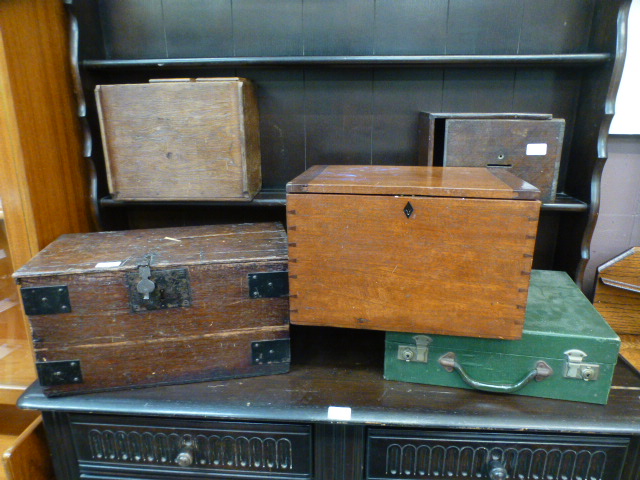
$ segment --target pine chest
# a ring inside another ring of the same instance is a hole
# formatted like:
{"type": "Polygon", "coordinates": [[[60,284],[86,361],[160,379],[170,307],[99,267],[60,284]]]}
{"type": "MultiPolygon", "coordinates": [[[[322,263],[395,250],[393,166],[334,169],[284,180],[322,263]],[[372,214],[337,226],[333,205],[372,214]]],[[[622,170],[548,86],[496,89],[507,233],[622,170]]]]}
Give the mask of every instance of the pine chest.
{"type": "Polygon", "coordinates": [[[289,346],[286,233],[278,223],[205,226],[64,235],[52,243],[13,275],[19,283],[25,311],[31,325],[38,378],[48,396],[140,386],[188,382],[287,372],[289,368],[289,346]]]}
{"type": "Polygon", "coordinates": [[[601,404],[606,404],[620,347],[620,339],[565,272],[533,270],[528,300],[526,321],[522,339],[515,341],[438,336],[414,335],[405,333],[387,332],[384,374],[386,379],[532,396],[601,404]]]}
{"type": "Polygon", "coordinates": [[[287,210],[290,263],[291,322],[298,324],[514,339],[521,337],[540,206],[537,189],[507,172],[482,168],[358,166],[315,166],[287,185],[287,210]]]}

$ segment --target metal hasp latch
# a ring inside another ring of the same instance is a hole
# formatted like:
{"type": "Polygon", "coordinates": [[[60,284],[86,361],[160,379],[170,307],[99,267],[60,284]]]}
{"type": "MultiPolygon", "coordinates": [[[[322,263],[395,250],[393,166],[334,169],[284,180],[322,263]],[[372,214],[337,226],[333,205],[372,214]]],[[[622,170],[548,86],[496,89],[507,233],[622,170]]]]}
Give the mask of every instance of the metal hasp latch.
{"type": "Polygon", "coordinates": [[[564,352],[567,358],[564,371],[564,377],[578,379],[586,381],[593,381],[598,379],[600,366],[597,364],[591,364],[583,363],[583,360],[588,356],[585,352],[575,349],[564,352]]]}
{"type": "Polygon", "coordinates": [[[428,355],[429,351],[428,346],[432,343],[432,339],[428,336],[424,335],[417,335],[413,337],[416,344],[414,345],[399,345],[398,350],[397,359],[409,362],[415,362],[428,363],[428,355]]]}
{"type": "Polygon", "coordinates": [[[187,269],[152,270],[148,263],[144,265],[140,265],[136,271],[128,272],[126,278],[129,291],[129,299],[131,310],[137,312],[183,307],[190,307],[192,302],[190,288],[190,283],[187,269]]]}

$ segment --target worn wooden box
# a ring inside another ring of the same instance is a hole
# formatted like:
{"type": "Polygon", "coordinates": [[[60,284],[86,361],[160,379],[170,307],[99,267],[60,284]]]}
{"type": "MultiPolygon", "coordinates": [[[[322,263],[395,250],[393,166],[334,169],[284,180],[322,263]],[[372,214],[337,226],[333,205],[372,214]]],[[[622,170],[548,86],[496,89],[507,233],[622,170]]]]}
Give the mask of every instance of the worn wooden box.
{"type": "Polygon", "coordinates": [[[640,371],[640,247],[634,247],[602,265],[598,269],[594,298],[594,305],[611,326],[620,336],[622,341],[621,356],[637,370],[640,371]]]}
{"type": "Polygon", "coordinates": [[[278,223],[252,224],[206,226],[64,235],[52,243],[14,274],[19,284],[25,311],[31,324],[38,378],[48,396],[132,387],[288,372],[289,346],[286,233],[278,223]]]}
{"type": "Polygon", "coordinates": [[[430,114],[422,113],[420,120],[421,163],[427,165],[438,165],[456,167],[495,167],[507,169],[515,175],[540,189],[542,201],[553,202],[556,196],[565,125],[564,119],[553,119],[551,115],[539,114],[430,114]]]}
{"type": "Polygon", "coordinates": [[[109,191],[114,199],[126,201],[153,201],[176,200],[182,201],[251,200],[261,187],[261,167],[258,110],[255,88],[250,81],[240,78],[211,78],[192,81],[185,79],[159,81],[143,84],[97,85],[96,94],[108,179],[109,191]]]}
{"type": "Polygon", "coordinates": [[[300,324],[516,339],[521,336],[540,207],[537,189],[507,172],[478,168],[359,166],[315,166],[287,184],[287,210],[290,263],[291,323],[300,324]]]}
{"type": "Polygon", "coordinates": [[[521,340],[511,341],[443,336],[431,336],[392,332],[386,333],[386,341],[384,374],[386,379],[472,389],[500,393],[508,393],[591,403],[606,404],[620,347],[620,339],[565,272],[533,270],[531,279],[524,332],[521,340]]]}

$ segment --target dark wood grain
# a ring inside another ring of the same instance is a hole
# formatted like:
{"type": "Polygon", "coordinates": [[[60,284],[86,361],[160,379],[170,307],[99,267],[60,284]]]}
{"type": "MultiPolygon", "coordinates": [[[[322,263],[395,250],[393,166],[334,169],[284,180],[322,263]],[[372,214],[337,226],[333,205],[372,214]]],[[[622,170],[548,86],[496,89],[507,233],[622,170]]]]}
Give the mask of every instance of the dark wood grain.
{"type": "Polygon", "coordinates": [[[79,360],[82,373],[82,383],[47,387],[47,394],[54,395],[168,383],[181,383],[206,379],[274,373],[288,370],[288,364],[259,365],[252,362],[252,342],[288,338],[288,297],[252,298],[248,283],[250,273],[287,272],[285,231],[277,224],[223,226],[179,228],[144,231],[106,232],[65,236],[52,244],[16,274],[22,288],[63,285],[68,287],[71,312],[29,316],[37,362],[79,360]],[[184,268],[188,271],[191,305],[175,308],[133,311],[126,275],[146,263],[145,255],[150,255],[150,268],[156,275],[167,269],[184,268]],[[120,266],[101,269],[97,264],[109,257],[120,266]]]}

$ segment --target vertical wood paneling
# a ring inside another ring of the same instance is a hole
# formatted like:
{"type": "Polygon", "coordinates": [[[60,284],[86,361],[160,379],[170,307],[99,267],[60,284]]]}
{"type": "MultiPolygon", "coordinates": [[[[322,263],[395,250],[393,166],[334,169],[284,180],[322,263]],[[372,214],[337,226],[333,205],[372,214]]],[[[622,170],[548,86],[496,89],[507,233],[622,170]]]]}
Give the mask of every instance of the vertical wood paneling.
{"type": "Polygon", "coordinates": [[[305,0],[303,6],[304,38],[304,55],[373,55],[374,1],[350,0],[305,0]]]}
{"type": "Polygon", "coordinates": [[[418,116],[420,111],[439,112],[442,108],[443,71],[438,69],[374,69],[372,162],[376,164],[411,165],[417,164],[418,138],[418,116]]]}
{"type": "Polygon", "coordinates": [[[306,168],[318,164],[371,164],[372,95],[372,69],[346,70],[320,70],[310,69],[305,72],[306,163],[306,168]]]}
{"type": "Polygon", "coordinates": [[[514,77],[515,73],[513,69],[502,68],[500,69],[474,69],[470,70],[456,69],[445,70],[444,76],[443,107],[443,112],[511,112],[513,104],[514,77]]]}
{"type": "Polygon", "coordinates": [[[286,56],[303,54],[302,19],[302,0],[284,0],[255,2],[255,0],[233,0],[233,28],[236,56],[286,56]]]}
{"type": "Polygon", "coordinates": [[[252,79],[257,86],[260,122],[262,170],[262,181],[263,189],[282,189],[286,183],[305,170],[304,74],[302,69],[275,69],[245,70],[239,69],[238,75],[252,79]]]}
{"type": "Polygon", "coordinates": [[[446,54],[515,54],[517,51],[524,0],[486,0],[475,2],[467,0],[450,0],[447,30],[446,54]]]}
{"type": "Polygon", "coordinates": [[[589,36],[595,0],[536,0],[538,1],[524,1],[524,12],[521,35],[518,53],[523,54],[546,53],[580,53],[588,51],[589,36]]]}
{"type": "Polygon", "coordinates": [[[232,0],[162,0],[162,8],[164,28],[166,33],[167,53],[169,58],[224,57],[233,55],[232,0]]]}
{"type": "MultiPolygon", "coordinates": [[[[518,69],[516,72],[513,105],[513,110],[519,112],[550,113],[556,118],[565,118],[565,132],[562,153],[562,158],[568,158],[573,133],[574,121],[580,89],[580,83],[581,73],[569,70],[530,69],[518,69]]],[[[558,191],[562,193],[566,174],[567,162],[561,162],[558,185],[558,191]]]]}
{"type": "Polygon", "coordinates": [[[375,5],[375,34],[374,55],[432,55],[445,53],[448,0],[376,0],[375,5]]]}
{"type": "Polygon", "coordinates": [[[102,21],[107,59],[167,58],[167,48],[163,22],[163,15],[162,0],[100,0],[102,21]]]}

